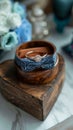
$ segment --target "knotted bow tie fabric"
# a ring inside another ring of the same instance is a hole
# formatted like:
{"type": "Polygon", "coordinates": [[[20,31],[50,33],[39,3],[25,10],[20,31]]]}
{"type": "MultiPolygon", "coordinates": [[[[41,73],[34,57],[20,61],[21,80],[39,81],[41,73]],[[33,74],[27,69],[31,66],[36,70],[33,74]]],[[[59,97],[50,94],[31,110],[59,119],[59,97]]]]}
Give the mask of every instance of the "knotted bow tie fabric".
{"type": "Polygon", "coordinates": [[[39,62],[37,62],[31,59],[27,58],[20,58],[16,56],[15,57],[15,63],[20,67],[22,71],[29,72],[39,68],[46,69],[52,69],[55,65],[57,61],[57,57],[55,52],[55,54],[51,56],[48,55],[44,57],[46,58],[44,58],[39,62]]]}

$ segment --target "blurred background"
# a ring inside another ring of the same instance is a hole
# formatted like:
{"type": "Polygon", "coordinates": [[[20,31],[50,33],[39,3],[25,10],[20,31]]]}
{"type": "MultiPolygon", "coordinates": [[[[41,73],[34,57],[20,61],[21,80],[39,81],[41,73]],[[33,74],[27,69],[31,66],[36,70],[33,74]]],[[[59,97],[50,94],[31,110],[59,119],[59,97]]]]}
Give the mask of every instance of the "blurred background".
{"type": "MultiPolygon", "coordinates": [[[[17,40],[17,45],[21,44],[24,42],[26,42],[32,40],[36,40],[41,39],[48,40],[53,43],[56,44],[57,48],[57,49],[64,46],[64,49],[63,50],[72,56],[73,54],[73,33],[72,35],[73,29],[73,0],[37,0],[10,0],[12,8],[11,13],[17,13],[21,18],[21,23],[20,27],[17,26],[19,20],[19,24],[20,22],[20,20],[18,16],[17,15],[18,20],[15,20],[14,19],[14,23],[11,23],[13,21],[8,21],[8,25],[10,22],[10,27],[11,27],[11,24],[13,24],[12,26],[16,25],[15,28],[11,28],[10,29],[9,32],[11,31],[15,32],[18,39],[17,40]],[[60,42],[61,42],[61,44],[57,44],[60,42]],[[70,46],[66,46],[64,44],[68,45],[70,46]]],[[[9,34],[10,35],[5,37],[4,38],[2,34],[3,39],[1,44],[0,51],[1,54],[3,49],[5,53],[6,52],[11,52],[12,49],[16,46],[14,42],[14,45],[12,46],[11,47],[12,43],[10,41],[16,42],[16,39],[13,41],[13,39],[9,40],[10,36],[11,38],[10,34],[9,34]],[[4,42],[7,41],[6,43],[4,42]],[[9,47],[10,44],[10,48],[9,47]],[[8,39],[5,39],[6,38],[8,39]]],[[[3,18],[1,13],[0,19],[1,18],[3,18]]],[[[5,32],[4,36],[6,34],[5,32]]],[[[6,0],[2,0],[4,1],[6,0]]],[[[0,3],[1,5],[1,1],[0,3]]],[[[10,18],[10,15],[9,16],[10,18]]],[[[2,20],[3,22],[3,19],[2,20]]]]}

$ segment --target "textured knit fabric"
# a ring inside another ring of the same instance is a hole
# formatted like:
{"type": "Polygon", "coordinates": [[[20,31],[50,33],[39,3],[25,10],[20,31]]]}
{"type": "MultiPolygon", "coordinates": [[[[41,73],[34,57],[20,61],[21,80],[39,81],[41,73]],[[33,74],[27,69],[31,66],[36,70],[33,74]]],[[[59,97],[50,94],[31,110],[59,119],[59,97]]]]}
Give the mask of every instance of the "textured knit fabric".
{"type": "Polygon", "coordinates": [[[24,19],[22,22],[22,24],[19,28],[18,27],[15,31],[18,37],[18,44],[20,44],[31,40],[32,38],[32,27],[28,20],[24,19]]]}
{"type": "Polygon", "coordinates": [[[8,32],[8,33],[1,37],[0,40],[1,40],[0,43],[0,49],[5,50],[9,50],[10,51],[13,47],[17,45],[18,42],[16,33],[14,32],[8,32]]]}

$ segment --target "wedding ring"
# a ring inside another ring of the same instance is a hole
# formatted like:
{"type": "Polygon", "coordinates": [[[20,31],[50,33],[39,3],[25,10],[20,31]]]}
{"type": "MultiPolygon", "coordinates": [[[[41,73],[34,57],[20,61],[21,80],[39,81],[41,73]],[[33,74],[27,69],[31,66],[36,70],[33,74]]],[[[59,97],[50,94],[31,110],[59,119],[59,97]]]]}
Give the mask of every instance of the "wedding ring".
{"type": "Polygon", "coordinates": [[[26,53],[25,56],[25,57],[35,61],[38,62],[39,62],[44,58],[48,55],[47,54],[43,55],[44,56],[38,55],[30,57],[29,58],[29,54],[36,53],[35,51],[30,51],[26,53]]]}
{"type": "Polygon", "coordinates": [[[17,73],[19,79],[25,84],[25,83],[30,84],[35,84],[33,85],[39,84],[37,85],[43,84],[47,84],[51,82],[58,74],[59,70],[59,66],[61,61],[61,57],[56,51],[56,47],[52,44],[46,41],[42,41],[38,40],[40,41],[32,41],[25,43],[21,45],[16,49],[15,60],[14,59],[15,63],[15,66],[17,73]],[[38,60],[34,61],[36,60],[34,59],[40,59],[38,60]],[[41,58],[39,57],[42,56],[41,58]]]}
{"type": "Polygon", "coordinates": [[[33,71],[37,69],[41,69],[45,70],[43,69],[47,70],[49,69],[49,70],[54,68],[58,63],[59,59],[56,52],[56,47],[52,44],[48,42],[44,41],[39,41],[41,42],[37,41],[30,41],[32,42],[27,42],[25,45],[25,43],[21,45],[17,48],[15,58],[15,62],[19,67],[22,71],[28,72],[33,71]],[[46,49],[48,50],[44,49],[41,51],[42,46],[44,48],[48,48],[46,49]],[[21,51],[22,50],[24,50],[20,53],[23,55],[21,56],[19,52],[21,51]],[[34,51],[33,49],[34,47],[34,51]],[[46,50],[45,52],[44,50],[45,50],[46,50]],[[41,49],[38,49],[39,48],[41,49]]]}

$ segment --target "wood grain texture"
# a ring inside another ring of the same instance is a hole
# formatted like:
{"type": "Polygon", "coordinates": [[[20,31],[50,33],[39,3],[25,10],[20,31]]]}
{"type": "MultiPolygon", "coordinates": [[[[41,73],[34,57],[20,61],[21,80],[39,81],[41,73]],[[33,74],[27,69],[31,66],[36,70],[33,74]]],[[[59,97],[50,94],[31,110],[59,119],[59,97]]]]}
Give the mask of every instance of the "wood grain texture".
{"type": "Polygon", "coordinates": [[[44,85],[32,85],[24,83],[21,80],[21,78],[19,79],[16,71],[14,61],[12,60],[7,61],[1,64],[0,67],[0,90],[3,95],[7,100],[24,110],[32,115],[37,118],[41,120],[44,120],[47,116],[55,102],[58,96],[61,91],[62,87],[62,84],[64,80],[65,72],[65,68],[64,61],[62,57],[62,56],[59,55],[59,68],[58,73],[54,80],[49,83],[48,83],[44,85]]]}

